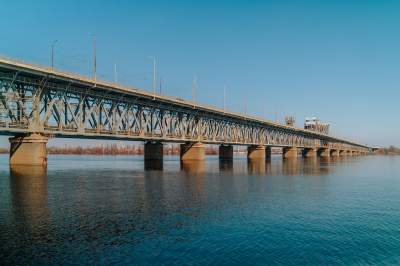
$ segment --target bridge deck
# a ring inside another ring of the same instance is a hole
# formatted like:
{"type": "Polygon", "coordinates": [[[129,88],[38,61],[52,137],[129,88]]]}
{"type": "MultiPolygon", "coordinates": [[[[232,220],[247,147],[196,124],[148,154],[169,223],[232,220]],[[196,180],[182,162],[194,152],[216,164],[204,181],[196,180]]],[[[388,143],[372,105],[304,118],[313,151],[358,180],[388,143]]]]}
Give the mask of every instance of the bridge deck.
{"type": "MultiPolygon", "coordinates": [[[[72,85],[80,89],[82,93],[88,93],[92,92],[101,94],[105,97],[113,97],[117,99],[132,99],[140,104],[194,114],[202,117],[213,118],[224,120],[240,121],[245,124],[252,124],[285,133],[290,134],[294,136],[299,135],[330,142],[341,143],[358,147],[368,148],[367,146],[351,141],[299,128],[291,127],[257,117],[242,114],[223,110],[222,109],[162,95],[153,94],[136,88],[127,87],[104,81],[92,79],[78,75],[51,69],[46,67],[19,62],[4,58],[0,58],[0,73],[3,74],[2,79],[10,81],[12,75],[20,77],[20,83],[25,79],[39,80],[42,78],[54,84],[59,84],[67,88],[72,85]]],[[[167,135],[147,134],[143,134],[137,135],[133,134],[127,135],[116,132],[112,135],[103,135],[97,130],[93,129],[92,131],[87,129],[83,132],[69,131],[66,126],[61,132],[56,130],[44,130],[44,132],[51,133],[61,137],[111,138],[118,139],[158,140],[182,142],[182,138],[164,137],[167,135]]],[[[21,123],[17,122],[14,128],[11,122],[6,126],[0,126],[0,134],[10,134],[21,133],[28,131],[29,125],[24,128],[21,123]]],[[[266,142],[263,144],[274,146],[291,146],[291,143],[272,143],[266,142]]],[[[222,143],[217,139],[206,139],[202,142],[209,143],[222,143]]],[[[249,142],[231,141],[229,143],[238,145],[242,144],[247,145],[249,142]]]]}

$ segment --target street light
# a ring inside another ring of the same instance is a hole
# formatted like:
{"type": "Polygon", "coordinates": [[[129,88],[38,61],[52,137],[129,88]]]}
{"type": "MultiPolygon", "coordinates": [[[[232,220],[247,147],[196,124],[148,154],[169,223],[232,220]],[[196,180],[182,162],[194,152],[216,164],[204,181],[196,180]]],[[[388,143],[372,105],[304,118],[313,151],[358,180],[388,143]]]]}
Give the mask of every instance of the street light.
{"type": "Polygon", "coordinates": [[[226,84],[224,84],[224,94],[223,105],[223,109],[225,113],[226,111],[226,84]]]}
{"type": "Polygon", "coordinates": [[[156,57],[154,56],[149,56],[149,58],[153,60],[153,80],[152,84],[153,90],[153,99],[155,99],[156,91],[156,57]]]}
{"type": "Polygon", "coordinates": [[[161,77],[160,79],[159,90],[159,94],[162,95],[162,88],[165,84],[165,81],[164,77],[161,77]]]}
{"type": "Polygon", "coordinates": [[[197,107],[196,106],[196,98],[197,82],[197,77],[196,73],[193,73],[192,89],[192,94],[193,108],[197,107]]]}
{"type": "Polygon", "coordinates": [[[96,36],[95,34],[91,34],[91,35],[93,39],[93,77],[95,85],[96,87],[96,70],[97,66],[96,49],[96,36]]]}
{"type": "Polygon", "coordinates": [[[54,67],[54,48],[55,44],[59,41],[58,40],[54,40],[52,43],[51,48],[51,68],[53,71],[54,67]]]}
{"type": "Polygon", "coordinates": [[[118,81],[117,74],[117,65],[115,62],[114,67],[114,82],[116,85],[118,81]]]}

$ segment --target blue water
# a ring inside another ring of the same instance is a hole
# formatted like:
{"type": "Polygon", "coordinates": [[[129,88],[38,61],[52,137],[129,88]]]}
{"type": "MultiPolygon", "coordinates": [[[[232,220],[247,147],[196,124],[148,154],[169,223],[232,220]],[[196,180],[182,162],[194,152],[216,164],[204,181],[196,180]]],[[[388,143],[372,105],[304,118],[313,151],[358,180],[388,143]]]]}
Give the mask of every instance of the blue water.
{"type": "Polygon", "coordinates": [[[359,265],[372,264],[387,265],[400,264],[400,157],[368,156],[326,161],[314,160],[283,161],[278,156],[265,164],[249,164],[244,158],[236,158],[232,164],[219,162],[216,157],[209,157],[204,164],[194,164],[181,166],[177,157],[166,157],[163,171],[145,171],[141,156],[106,156],[102,157],[78,156],[49,156],[49,169],[25,168],[9,170],[7,156],[0,156],[0,265],[36,265],[83,264],[112,265],[116,264],[159,265],[269,265],[277,264],[298,265],[359,265]]]}

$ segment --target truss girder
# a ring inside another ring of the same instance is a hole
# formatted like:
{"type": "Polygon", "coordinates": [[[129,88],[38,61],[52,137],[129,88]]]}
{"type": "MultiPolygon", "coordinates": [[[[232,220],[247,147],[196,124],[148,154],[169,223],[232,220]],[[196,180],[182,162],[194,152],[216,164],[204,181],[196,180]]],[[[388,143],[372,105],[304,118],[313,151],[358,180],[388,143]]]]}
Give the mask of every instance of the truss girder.
{"type": "Polygon", "coordinates": [[[210,143],[248,145],[289,146],[310,148],[321,147],[336,149],[367,149],[366,147],[356,146],[341,141],[331,141],[328,137],[318,136],[286,128],[272,126],[245,119],[241,119],[214,113],[202,111],[195,108],[185,108],[164,103],[156,100],[150,101],[129,95],[111,93],[107,91],[101,92],[90,87],[84,87],[66,82],[61,83],[44,77],[38,78],[28,77],[14,73],[0,73],[0,131],[31,132],[64,136],[136,139],[141,141],[145,139],[176,142],[199,141],[210,143]]]}

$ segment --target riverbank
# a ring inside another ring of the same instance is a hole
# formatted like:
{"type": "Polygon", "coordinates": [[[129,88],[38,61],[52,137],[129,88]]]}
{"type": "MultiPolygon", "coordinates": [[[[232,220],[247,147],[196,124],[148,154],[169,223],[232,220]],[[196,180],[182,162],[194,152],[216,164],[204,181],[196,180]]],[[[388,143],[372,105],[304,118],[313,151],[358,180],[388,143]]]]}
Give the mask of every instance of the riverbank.
{"type": "Polygon", "coordinates": [[[384,155],[400,155],[400,148],[394,147],[395,146],[391,146],[387,148],[384,148],[378,149],[377,154],[384,155]]]}
{"type": "MultiPolygon", "coordinates": [[[[83,147],[79,146],[50,147],[46,148],[49,154],[58,154],[69,155],[67,154],[76,155],[144,155],[144,145],[123,145],[111,144],[109,145],[103,145],[83,147]]],[[[169,155],[179,155],[180,151],[179,145],[164,145],[164,154],[169,155]]],[[[218,154],[218,147],[207,146],[205,149],[206,155],[214,155],[218,154]]]]}
{"type": "MultiPolygon", "coordinates": [[[[55,146],[51,146],[47,148],[48,154],[73,155],[144,155],[144,145],[125,145],[109,144],[107,145],[85,146],[69,146],[67,145],[63,147],[55,146]]],[[[377,150],[376,154],[383,155],[400,155],[400,148],[391,146],[377,150]]],[[[179,155],[180,151],[179,145],[175,144],[166,144],[164,147],[164,154],[169,155],[179,155]]],[[[206,146],[205,151],[207,155],[218,155],[218,146],[206,146]]],[[[234,147],[234,153],[247,153],[247,148],[243,146],[238,147],[234,147]]],[[[7,148],[0,148],[0,154],[9,154],[9,149],[7,148]]],[[[277,148],[272,148],[272,154],[281,154],[281,149],[277,148]]]]}

